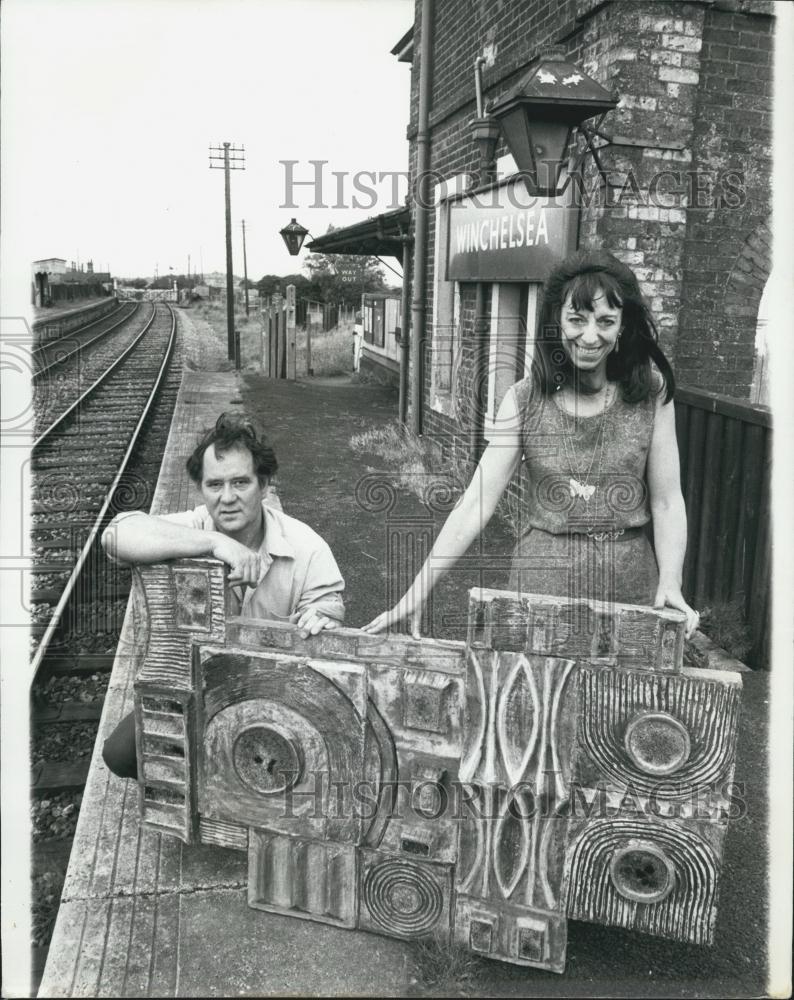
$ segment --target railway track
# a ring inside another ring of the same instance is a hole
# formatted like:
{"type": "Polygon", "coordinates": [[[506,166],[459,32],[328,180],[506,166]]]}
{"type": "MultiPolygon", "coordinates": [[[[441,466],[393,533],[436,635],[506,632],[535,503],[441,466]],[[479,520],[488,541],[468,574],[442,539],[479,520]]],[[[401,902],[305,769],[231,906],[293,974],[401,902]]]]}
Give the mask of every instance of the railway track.
{"type": "Polygon", "coordinates": [[[91,345],[122,325],[139,310],[140,303],[123,303],[111,312],[69,332],[53,337],[48,337],[35,344],[31,353],[35,364],[33,375],[34,384],[79,353],[81,349],[91,345]]]}
{"type": "Polygon", "coordinates": [[[34,390],[36,401],[35,433],[39,435],[51,425],[112,363],[153,318],[154,306],[136,304],[131,308],[124,308],[122,316],[115,312],[112,324],[109,316],[103,328],[76,340],[66,337],[56,352],[50,351],[34,375],[34,390]]]}
{"type": "Polygon", "coordinates": [[[109,368],[35,439],[32,449],[32,542],[58,556],[43,573],[37,570],[33,577],[33,607],[34,639],[39,639],[31,667],[34,681],[59,625],[66,605],[74,593],[91,550],[108,516],[115,512],[116,491],[121,485],[123,501],[133,484],[123,478],[174,349],[177,319],[169,305],[155,306],[147,323],[109,368]],[[53,606],[51,598],[56,591],[59,595],[53,606]],[[70,567],[69,554],[77,556],[70,567]]]}
{"type": "Polygon", "coordinates": [[[129,569],[108,563],[98,542],[101,531],[116,511],[148,507],[156,484],[181,376],[181,365],[173,363],[176,346],[176,317],[170,306],[161,302],[114,363],[40,433],[33,444],[31,460],[31,548],[35,567],[32,580],[31,771],[34,877],[34,946],[46,949],[54,919],[118,638],[124,616],[130,584],[129,569]]]}

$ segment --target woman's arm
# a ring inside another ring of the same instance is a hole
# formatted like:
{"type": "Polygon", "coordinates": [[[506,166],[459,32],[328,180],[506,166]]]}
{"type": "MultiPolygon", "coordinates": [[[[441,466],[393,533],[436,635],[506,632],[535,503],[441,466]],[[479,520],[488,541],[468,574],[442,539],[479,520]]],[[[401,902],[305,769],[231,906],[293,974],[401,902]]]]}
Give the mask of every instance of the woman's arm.
{"type": "Polygon", "coordinates": [[[661,396],[657,398],[655,417],[647,469],[656,556],[659,569],[659,583],[654,602],[655,607],[660,608],[666,605],[682,611],[687,615],[686,637],[692,636],[700,617],[685,601],[681,591],[683,567],[687,537],[687,522],[685,506],[680,484],[679,457],[675,426],[674,405],[672,401],[665,404],[661,396]]]}
{"type": "Polygon", "coordinates": [[[518,466],[522,453],[520,416],[514,391],[510,389],[507,393],[499,409],[495,423],[496,430],[477,467],[471,481],[460,500],[445,522],[431,551],[411,586],[395,607],[379,616],[363,627],[364,631],[377,633],[409,617],[414,617],[412,632],[417,636],[422,609],[439,577],[453,566],[487,525],[504,491],[518,466]]]}

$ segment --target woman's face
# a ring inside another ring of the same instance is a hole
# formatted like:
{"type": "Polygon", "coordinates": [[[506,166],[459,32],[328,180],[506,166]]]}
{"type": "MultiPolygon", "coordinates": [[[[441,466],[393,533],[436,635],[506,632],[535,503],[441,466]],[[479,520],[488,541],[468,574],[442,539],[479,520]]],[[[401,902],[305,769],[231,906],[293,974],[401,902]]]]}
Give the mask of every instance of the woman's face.
{"type": "Polygon", "coordinates": [[[560,323],[563,346],[575,366],[583,372],[597,372],[605,368],[607,357],[614,348],[622,326],[622,308],[609,306],[604,292],[600,292],[593,299],[593,310],[578,310],[572,305],[570,292],[566,298],[561,310],[560,323]]]}

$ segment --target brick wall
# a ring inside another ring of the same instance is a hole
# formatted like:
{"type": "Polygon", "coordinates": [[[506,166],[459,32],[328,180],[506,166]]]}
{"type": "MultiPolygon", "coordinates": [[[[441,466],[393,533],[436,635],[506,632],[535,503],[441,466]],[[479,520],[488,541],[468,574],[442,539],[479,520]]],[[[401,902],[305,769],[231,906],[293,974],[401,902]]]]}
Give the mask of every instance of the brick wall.
{"type": "Polygon", "coordinates": [[[591,206],[583,206],[580,231],[580,246],[604,246],[633,268],[653,310],[664,349],[674,362],[678,319],[682,301],[681,281],[686,224],[686,188],[677,178],[689,171],[704,7],[696,3],[660,2],[652,4],[606,5],[586,25],[582,40],[581,61],[586,71],[620,96],[619,107],[608,115],[603,127],[614,141],[599,153],[609,179],[603,185],[592,161],[586,163],[585,189],[599,191],[591,206]]]}
{"type": "Polygon", "coordinates": [[[738,193],[726,191],[721,203],[705,198],[702,208],[695,203],[688,208],[683,271],[683,299],[675,360],[681,382],[748,399],[752,380],[756,317],[763,288],[770,269],[772,54],[774,20],[768,16],[711,9],[704,16],[700,75],[692,147],[692,167],[703,177],[736,173],[738,193]]]}

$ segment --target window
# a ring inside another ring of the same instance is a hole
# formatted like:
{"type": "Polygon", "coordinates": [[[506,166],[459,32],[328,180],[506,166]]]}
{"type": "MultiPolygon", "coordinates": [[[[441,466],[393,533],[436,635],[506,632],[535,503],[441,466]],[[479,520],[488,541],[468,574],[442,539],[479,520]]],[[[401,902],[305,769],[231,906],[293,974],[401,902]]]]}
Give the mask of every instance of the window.
{"type": "Polygon", "coordinates": [[[532,358],[541,285],[537,283],[495,283],[492,288],[490,337],[489,341],[487,407],[485,419],[485,433],[492,429],[496,413],[509,387],[529,374],[532,358]]]}

